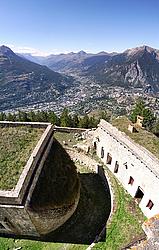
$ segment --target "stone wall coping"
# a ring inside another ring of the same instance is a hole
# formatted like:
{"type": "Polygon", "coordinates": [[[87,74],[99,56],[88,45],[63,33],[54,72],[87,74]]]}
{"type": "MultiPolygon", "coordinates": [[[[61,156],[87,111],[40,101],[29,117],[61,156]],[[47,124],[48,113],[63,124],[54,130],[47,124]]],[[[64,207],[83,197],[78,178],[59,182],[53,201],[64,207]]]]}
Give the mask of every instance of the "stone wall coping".
{"type": "Polygon", "coordinates": [[[28,192],[27,198],[26,201],[26,205],[29,205],[32,195],[33,192],[35,188],[37,182],[42,170],[44,164],[49,152],[50,152],[51,147],[53,143],[54,138],[52,136],[51,139],[50,139],[46,149],[42,156],[42,158],[37,170],[34,177],[34,181],[32,183],[28,192]]]}
{"type": "Polygon", "coordinates": [[[51,125],[51,123],[41,122],[20,122],[4,121],[0,121],[0,126],[3,127],[1,126],[6,126],[10,127],[9,126],[13,127],[20,126],[31,126],[36,128],[37,126],[41,128],[45,127],[45,128],[49,125],[51,125]]]}
{"type": "Polygon", "coordinates": [[[136,143],[128,136],[123,132],[119,131],[116,127],[113,126],[109,123],[102,119],[101,119],[99,124],[98,126],[100,127],[109,134],[117,141],[125,147],[138,159],[152,172],[156,175],[157,178],[159,178],[159,159],[156,157],[149,151],[142,146],[136,143]]]}
{"type": "Polygon", "coordinates": [[[15,188],[12,190],[6,191],[8,190],[0,190],[0,203],[3,204],[22,204],[22,202],[29,184],[31,178],[36,168],[37,164],[40,159],[41,154],[43,151],[50,137],[53,133],[54,129],[53,125],[50,123],[38,123],[26,122],[28,123],[22,122],[0,122],[0,126],[22,126],[20,125],[29,126],[33,126],[41,128],[45,128],[45,129],[42,135],[34,149],[31,154],[20,176],[15,188]]]}
{"type": "Polygon", "coordinates": [[[89,129],[82,128],[78,128],[66,127],[54,126],[55,131],[60,132],[72,132],[76,133],[77,132],[78,133],[79,131],[79,133],[87,131],[89,129]]]}

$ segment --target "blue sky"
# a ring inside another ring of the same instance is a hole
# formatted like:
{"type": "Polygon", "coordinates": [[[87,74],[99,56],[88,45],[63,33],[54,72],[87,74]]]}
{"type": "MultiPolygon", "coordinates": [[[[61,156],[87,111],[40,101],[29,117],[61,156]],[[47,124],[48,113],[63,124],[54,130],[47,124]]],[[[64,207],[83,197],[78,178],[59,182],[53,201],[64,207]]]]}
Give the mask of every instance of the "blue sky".
{"type": "Polygon", "coordinates": [[[9,45],[13,50],[22,51],[28,51],[36,52],[40,51],[48,53],[57,53],[83,50],[91,52],[98,52],[104,50],[109,52],[114,51],[122,51],[128,48],[139,46],[145,44],[159,49],[159,0],[70,0],[0,0],[0,29],[1,33],[0,40],[0,44],[9,45]]]}

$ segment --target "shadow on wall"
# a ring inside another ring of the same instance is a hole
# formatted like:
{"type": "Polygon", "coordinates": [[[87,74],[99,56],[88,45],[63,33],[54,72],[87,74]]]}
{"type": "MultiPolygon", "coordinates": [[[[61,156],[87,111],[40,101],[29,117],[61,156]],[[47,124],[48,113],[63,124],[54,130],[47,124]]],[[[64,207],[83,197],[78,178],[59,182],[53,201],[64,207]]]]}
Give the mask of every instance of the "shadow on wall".
{"type": "Polygon", "coordinates": [[[49,209],[58,208],[65,206],[69,206],[73,204],[76,198],[79,191],[79,180],[74,163],[70,158],[68,154],[59,142],[55,139],[54,139],[50,152],[46,160],[35,188],[29,205],[31,209],[36,212],[37,211],[41,211],[49,209]]]}
{"type": "MultiPolygon", "coordinates": [[[[79,180],[81,184],[80,199],[76,210],[72,216],[60,227],[53,231],[39,238],[31,237],[21,237],[20,238],[27,239],[50,242],[81,244],[89,244],[93,242],[98,234],[100,233],[105,225],[111,210],[111,199],[108,185],[103,185],[102,178],[98,174],[90,173],[79,174],[79,179],[78,178],[76,173],[74,164],[67,153],[59,143],[55,139],[50,155],[47,160],[36,187],[30,205],[31,212],[39,215],[48,209],[54,211],[54,208],[60,207],[62,206],[65,211],[70,207],[76,197],[79,186],[79,180]]],[[[106,234],[103,233],[103,241],[105,241],[106,234]]],[[[12,237],[19,238],[19,237],[12,236],[12,237]]]]}
{"type": "MultiPolygon", "coordinates": [[[[81,190],[81,194],[79,203],[77,209],[73,215],[65,224],[55,231],[46,236],[43,240],[58,242],[77,244],[89,244],[93,242],[96,237],[102,230],[105,225],[110,213],[111,207],[111,203],[109,189],[106,193],[106,191],[99,175],[91,173],[84,174],[80,174],[81,190]]],[[[103,234],[103,240],[104,242],[107,234],[103,234]]]]}

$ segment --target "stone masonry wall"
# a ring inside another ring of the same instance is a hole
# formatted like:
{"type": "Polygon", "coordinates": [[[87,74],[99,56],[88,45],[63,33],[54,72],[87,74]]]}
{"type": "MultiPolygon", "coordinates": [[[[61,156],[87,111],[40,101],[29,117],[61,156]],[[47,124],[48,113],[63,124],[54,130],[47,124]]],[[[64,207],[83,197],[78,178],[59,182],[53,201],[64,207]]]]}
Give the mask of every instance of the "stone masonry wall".
{"type": "Polygon", "coordinates": [[[159,186],[159,177],[158,173],[159,165],[159,161],[150,153],[146,150],[131,141],[128,137],[106,122],[102,120],[98,128],[95,132],[94,142],[96,145],[97,154],[101,159],[116,176],[122,184],[126,190],[130,193],[132,197],[140,195],[140,199],[136,197],[137,202],[139,202],[139,205],[144,214],[149,218],[153,216],[159,212],[159,196],[157,191],[159,186]]]}
{"type": "Polygon", "coordinates": [[[39,235],[26,210],[24,206],[8,205],[0,205],[0,223],[3,225],[4,222],[7,221],[7,228],[5,224],[4,230],[3,228],[2,230],[1,228],[0,233],[8,234],[25,235],[35,236],[39,236],[39,235]]]}
{"type": "Polygon", "coordinates": [[[0,190],[0,203],[3,204],[21,204],[27,188],[28,188],[29,182],[33,173],[36,169],[37,164],[40,159],[42,153],[47,143],[50,139],[50,138],[53,134],[53,127],[51,124],[47,123],[42,123],[42,125],[39,123],[26,123],[20,122],[16,123],[10,122],[0,122],[0,126],[10,126],[14,127],[19,126],[26,126],[39,127],[45,128],[45,130],[36,146],[31,154],[29,159],[24,167],[17,184],[14,190],[10,191],[4,191],[0,190]]]}
{"type": "Polygon", "coordinates": [[[42,126],[38,123],[29,123],[25,124],[20,123],[0,122],[0,126],[19,126],[23,125],[37,127],[43,127],[45,130],[36,146],[33,151],[24,169],[16,186],[15,190],[11,191],[1,191],[0,208],[0,233],[21,235],[40,236],[38,230],[33,223],[30,217],[28,209],[28,204],[42,168],[47,157],[50,151],[51,146],[53,141],[53,126],[50,124],[42,123],[42,126]],[[18,205],[14,204],[14,203],[18,202],[18,205]]]}
{"type": "Polygon", "coordinates": [[[66,132],[71,133],[81,133],[86,131],[88,129],[80,128],[76,128],[68,127],[64,127],[54,126],[54,130],[58,132],[64,132],[68,133],[66,132]]]}

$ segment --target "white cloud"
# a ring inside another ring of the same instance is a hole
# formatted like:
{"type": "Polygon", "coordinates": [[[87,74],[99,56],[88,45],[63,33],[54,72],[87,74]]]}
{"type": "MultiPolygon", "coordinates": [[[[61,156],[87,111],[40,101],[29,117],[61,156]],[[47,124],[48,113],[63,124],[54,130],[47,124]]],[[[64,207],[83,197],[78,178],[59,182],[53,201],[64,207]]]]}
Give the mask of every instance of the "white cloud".
{"type": "Polygon", "coordinates": [[[34,48],[23,46],[25,47],[20,46],[16,46],[11,44],[7,44],[8,47],[12,49],[15,53],[29,53],[33,55],[34,56],[46,56],[50,54],[51,53],[44,52],[40,50],[34,48]]]}

